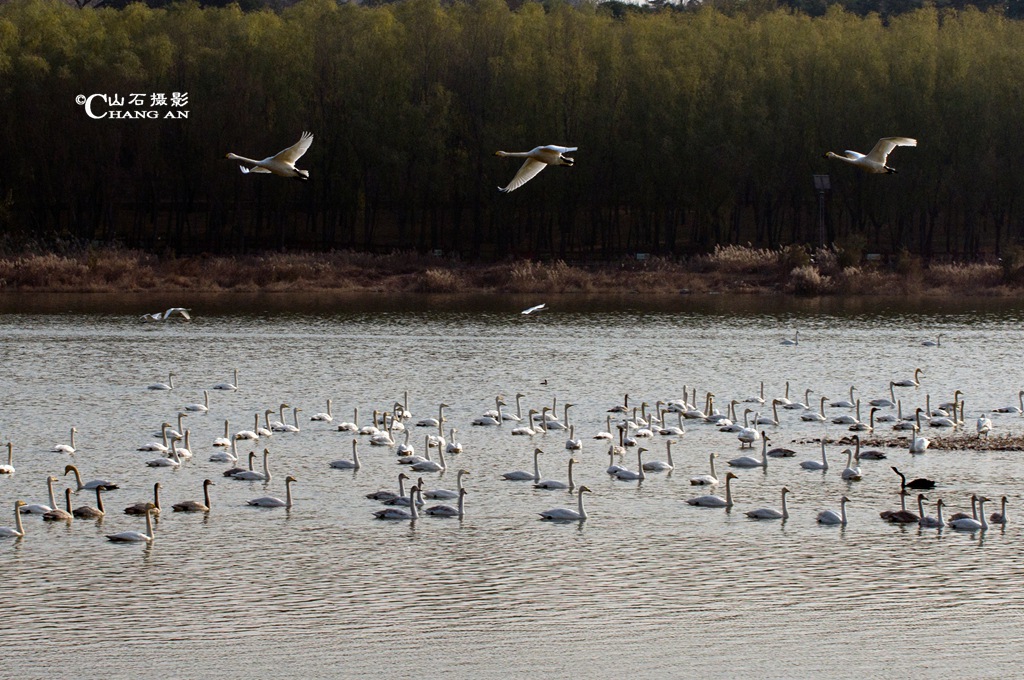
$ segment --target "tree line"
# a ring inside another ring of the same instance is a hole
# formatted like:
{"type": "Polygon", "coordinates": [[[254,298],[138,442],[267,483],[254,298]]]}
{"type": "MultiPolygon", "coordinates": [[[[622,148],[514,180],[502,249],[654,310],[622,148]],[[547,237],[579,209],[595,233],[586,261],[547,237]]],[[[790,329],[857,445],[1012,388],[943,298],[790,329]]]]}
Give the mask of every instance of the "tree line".
{"type": "Polygon", "coordinates": [[[182,254],[334,249],[442,251],[480,260],[511,256],[601,259],[641,252],[679,257],[729,243],[757,245],[845,243],[873,251],[969,259],[997,255],[1024,235],[1023,190],[1024,24],[995,11],[925,8],[892,16],[858,15],[833,5],[819,17],[785,8],[743,13],[714,8],[617,13],[599,5],[509,5],[501,0],[442,3],[417,0],[374,6],[304,0],[277,11],[181,4],[77,9],[53,0],[13,0],[0,5],[0,229],[6,248],[69,242],[108,244],[182,254]],[[511,195],[497,192],[518,170],[518,161],[492,155],[551,143],[579,147],[574,168],[551,168],[511,195]],[[262,159],[294,143],[304,129],[315,133],[314,144],[298,165],[311,173],[309,182],[242,174],[226,152],[262,159]],[[825,151],[869,150],[879,136],[915,136],[920,146],[898,149],[889,160],[899,173],[877,177],[821,157],[825,151]],[[832,184],[820,215],[814,174],[829,174],[832,184]]]}

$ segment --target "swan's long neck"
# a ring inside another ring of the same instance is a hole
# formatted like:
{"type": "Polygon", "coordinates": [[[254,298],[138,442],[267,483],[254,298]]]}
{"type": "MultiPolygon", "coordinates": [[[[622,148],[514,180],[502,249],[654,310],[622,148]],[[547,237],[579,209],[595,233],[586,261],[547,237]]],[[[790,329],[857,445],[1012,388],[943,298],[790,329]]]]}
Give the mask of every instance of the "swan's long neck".
{"type": "Polygon", "coordinates": [[[237,388],[238,386],[237,369],[233,369],[233,385],[237,388]]]}
{"type": "Polygon", "coordinates": [[[508,152],[499,150],[494,154],[500,157],[529,157],[529,152],[508,152]]]}
{"type": "Polygon", "coordinates": [[[152,520],[152,509],[147,508],[146,513],[146,534],[151,541],[154,538],[152,520]]]}
{"type": "Polygon", "coordinates": [[[767,448],[768,438],[762,438],[762,467],[766,469],[768,462],[767,452],[767,448]]]}
{"type": "Polygon", "coordinates": [[[265,449],[263,457],[263,464],[265,479],[266,481],[270,481],[271,477],[271,474],[269,470],[268,463],[269,454],[265,449]]]}
{"type": "Polygon", "coordinates": [[[416,500],[416,494],[418,491],[418,486],[414,486],[410,488],[409,497],[409,503],[411,518],[414,520],[418,518],[418,512],[416,500]]]}
{"type": "Polygon", "coordinates": [[[539,452],[535,450],[534,455],[534,481],[539,481],[541,478],[539,471],[539,452]]]}
{"type": "Polygon", "coordinates": [[[674,467],[673,463],[672,454],[672,441],[670,440],[666,442],[666,447],[668,463],[670,467],[674,467]]]}
{"type": "Polygon", "coordinates": [[[821,443],[822,462],[827,470],[828,462],[827,464],[826,449],[824,440],[824,436],[821,443]]]}
{"type": "Polygon", "coordinates": [[[9,441],[7,445],[8,451],[8,460],[7,464],[9,467],[13,467],[13,443],[9,441]]]}
{"type": "MultiPolygon", "coordinates": [[[[568,464],[568,482],[570,490],[575,488],[573,477],[573,466],[576,460],[570,457],[568,464]]],[[[460,492],[461,490],[461,481],[460,483],[460,492]]]]}
{"type": "MultiPolygon", "coordinates": [[[[48,492],[50,507],[56,509],[57,507],[53,490],[53,481],[52,477],[48,477],[47,480],[48,492]]],[[[1004,516],[1005,514],[1005,501],[1004,503],[1004,516]]]]}
{"type": "Polygon", "coordinates": [[[160,486],[158,482],[154,486],[154,505],[157,510],[161,509],[160,502],[160,498],[159,494],[160,486]]]}
{"type": "Polygon", "coordinates": [[[465,490],[460,488],[459,492],[458,507],[458,516],[460,519],[464,517],[464,499],[466,494],[465,490]]]}
{"type": "Polygon", "coordinates": [[[71,497],[72,493],[70,488],[66,488],[65,491],[66,511],[70,516],[73,511],[71,497]]]}
{"type": "Polygon", "coordinates": [[[726,508],[730,508],[733,506],[733,502],[731,492],[731,477],[727,477],[726,482],[726,508]]]}
{"type": "Polygon", "coordinates": [[[95,490],[96,492],[97,504],[97,508],[101,514],[105,512],[102,500],[101,488],[97,487],[95,490]]]}
{"type": "Polygon", "coordinates": [[[782,495],[782,519],[788,519],[789,515],[788,511],[786,497],[788,493],[784,492],[780,495],[782,495]]]}
{"type": "Polygon", "coordinates": [[[645,474],[642,462],[642,452],[639,448],[637,452],[638,458],[638,468],[639,480],[643,481],[645,478],[645,474]]]}
{"type": "Polygon", "coordinates": [[[289,480],[286,484],[286,503],[285,507],[288,508],[292,507],[291,481],[289,480]]]}
{"type": "Polygon", "coordinates": [[[923,499],[921,494],[919,494],[918,501],[919,516],[922,520],[925,516],[923,508],[923,499]]]}
{"type": "Polygon", "coordinates": [[[400,498],[405,496],[405,490],[404,486],[405,476],[399,476],[399,494],[400,498]]]}
{"type": "Polygon", "coordinates": [[[210,507],[210,497],[209,488],[210,484],[205,483],[203,488],[204,492],[204,503],[208,510],[210,507]]]}
{"type": "Polygon", "coordinates": [[[358,457],[357,448],[357,440],[353,439],[352,445],[353,461],[356,468],[360,467],[360,462],[358,457]]]}
{"type": "MultiPolygon", "coordinates": [[[[979,513],[982,531],[986,531],[989,527],[984,510],[985,499],[978,499],[978,505],[979,513]]],[[[20,521],[19,523],[19,530],[20,528],[20,521]]]]}
{"type": "Polygon", "coordinates": [[[444,456],[444,447],[439,445],[438,449],[439,451],[440,465],[442,470],[446,470],[446,462],[444,456]]]}
{"type": "Polygon", "coordinates": [[[714,464],[715,455],[711,454],[709,457],[710,467],[710,477],[717,479],[715,468],[715,462],[714,464]]]}
{"type": "Polygon", "coordinates": [[[844,498],[841,502],[840,510],[841,518],[841,524],[845,526],[847,524],[846,501],[844,498]]]}
{"type": "Polygon", "coordinates": [[[583,493],[582,490],[578,494],[578,513],[581,519],[587,519],[587,514],[584,505],[583,493]]]}
{"type": "Polygon", "coordinates": [[[940,526],[946,525],[943,519],[942,512],[943,503],[941,499],[936,503],[937,513],[937,521],[940,526]]]}

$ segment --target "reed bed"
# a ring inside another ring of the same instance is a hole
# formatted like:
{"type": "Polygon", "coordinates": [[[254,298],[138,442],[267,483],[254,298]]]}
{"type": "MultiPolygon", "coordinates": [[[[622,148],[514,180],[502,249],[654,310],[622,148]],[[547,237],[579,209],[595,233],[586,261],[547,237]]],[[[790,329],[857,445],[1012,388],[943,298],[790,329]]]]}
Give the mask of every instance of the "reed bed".
{"type": "Polygon", "coordinates": [[[273,253],[230,256],[161,257],[145,252],[111,248],[59,253],[29,253],[0,256],[0,290],[55,292],[130,292],[163,291],[239,292],[313,290],[355,292],[567,294],[636,293],[659,295],[690,293],[783,293],[800,296],[857,295],[969,295],[1010,297],[1024,294],[1024,258],[1012,258],[1009,263],[946,263],[929,265],[905,254],[888,263],[860,262],[858,257],[837,248],[810,250],[793,246],[777,250],[739,246],[721,246],[708,254],[684,259],[661,257],[594,262],[511,260],[493,263],[468,262],[458,258],[399,252],[381,255],[353,252],[309,253],[273,253]]]}

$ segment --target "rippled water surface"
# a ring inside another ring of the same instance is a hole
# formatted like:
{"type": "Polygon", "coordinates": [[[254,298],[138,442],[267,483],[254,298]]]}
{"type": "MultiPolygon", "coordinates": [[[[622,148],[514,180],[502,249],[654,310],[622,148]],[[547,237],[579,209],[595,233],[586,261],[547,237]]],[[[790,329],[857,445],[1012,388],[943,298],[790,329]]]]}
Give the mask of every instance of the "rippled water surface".
{"type": "MultiPolygon", "coordinates": [[[[829,472],[805,472],[798,462],[821,456],[813,438],[849,436],[846,426],[804,423],[796,410],[779,410],[780,425],[764,427],[773,444],[795,448],[798,456],[736,473],[733,511],[691,507],[684,500],[708,492],[688,483],[717,451],[720,478],[740,449],[736,436],[692,420],[673,448],[674,473],[651,473],[641,484],[608,477],[608,443],[590,438],[606,427],[606,410],[624,400],[651,413],[656,402],[713,392],[717,407],[758,394],[762,380],[766,398],[817,399],[888,397],[888,381],[924,373],[920,388],[897,388],[905,413],[964,394],[968,437],[980,412],[1019,403],[1022,307],[993,302],[925,306],[899,302],[815,303],[723,298],[656,304],[584,300],[548,301],[551,309],[524,318],[517,310],[541,300],[248,299],[195,301],[192,323],[142,324],[137,301],[69,298],[26,304],[15,298],[0,299],[0,435],[13,443],[16,474],[0,478],[0,525],[13,526],[13,501],[46,502],[45,478],[75,463],[86,478],[107,477],[121,486],[105,494],[105,519],[51,524],[26,515],[24,539],[0,539],[0,580],[5,608],[3,676],[88,675],[119,677],[381,676],[514,677],[1013,677],[1021,673],[1021,535],[1015,519],[1024,490],[1020,451],[931,451],[919,457],[893,446],[886,461],[861,461],[863,481],[843,482],[841,445],[829,445],[829,472]],[[330,470],[329,461],[351,457],[351,435],[335,428],[358,408],[360,424],[408,399],[410,441],[422,455],[427,429],[413,426],[446,402],[445,416],[465,452],[447,456],[448,472],[423,474],[426,488],[455,488],[455,470],[468,469],[465,519],[375,520],[369,491],[398,488],[395,453],[359,438],[360,470],[330,470]],[[501,479],[501,472],[532,468],[532,450],[539,446],[542,477],[566,480],[566,431],[514,438],[509,429],[470,425],[502,393],[513,413],[518,392],[524,409],[573,404],[568,415],[583,443],[573,477],[591,488],[586,523],[550,524],[537,513],[556,506],[577,507],[574,495],[501,479]],[[888,466],[940,481],[929,500],[945,499],[948,513],[968,509],[971,493],[1009,499],[1010,524],[975,533],[896,526],[879,520],[878,511],[898,507],[899,480],[888,466]],[[253,427],[254,414],[285,403],[298,408],[299,433],[277,433],[241,451],[270,449],[270,483],[223,479],[225,464],[207,461],[228,418],[232,432],[253,427]],[[145,466],[157,454],[135,451],[215,383],[229,380],[238,368],[238,392],[210,391],[210,413],[185,418],[195,456],[176,471],[145,466]],[[152,546],[110,544],[104,534],[144,528],[144,520],[121,513],[124,506],[150,498],[154,481],[161,482],[163,510],[152,546]],[[169,504],[201,497],[202,479],[214,479],[210,514],[172,514],[169,504]],[[286,475],[297,477],[291,510],[249,508],[247,499],[283,494],[286,475]],[[753,521],[743,511],[779,506],[783,486],[790,488],[788,521],[753,521]],[[848,527],[820,527],[814,517],[850,496],[848,527]],[[75,456],[49,451],[77,427],[75,456]],[[335,424],[308,421],[332,399],[335,424]],[[171,392],[145,389],[175,373],[171,392]],[[799,328],[799,346],[779,345],[799,328]],[[919,344],[944,333],[939,348],[919,344]]],[[[1024,434],[1024,418],[994,414],[995,434],[1024,434]]],[[[644,440],[648,459],[666,459],[666,436],[644,440]]],[[[95,495],[82,490],[73,503],[95,505],[95,495]]],[[[619,461],[636,469],[636,448],[619,461]]]]}

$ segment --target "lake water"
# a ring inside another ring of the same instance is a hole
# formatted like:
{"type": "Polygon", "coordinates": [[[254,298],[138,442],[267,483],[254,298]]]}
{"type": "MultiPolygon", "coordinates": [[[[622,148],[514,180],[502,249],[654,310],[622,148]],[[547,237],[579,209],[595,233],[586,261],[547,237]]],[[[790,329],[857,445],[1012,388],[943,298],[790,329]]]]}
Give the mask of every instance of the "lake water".
{"type": "MultiPolygon", "coordinates": [[[[0,436],[13,442],[15,475],[0,478],[0,525],[13,526],[13,501],[46,502],[46,480],[74,462],[85,478],[108,477],[121,485],[105,494],[106,518],[54,524],[26,515],[24,539],[0,539],[0,579],[4,593],[3,676],[208,677],[636,677],[1015,677],[1021,670],[1021,532],[1015,519],[1024,491],[1020,451],[930,451],[918,457],[892,447],[887,461],[862,460],[863,481],[842,481],[842,446],[830,445],[828,472],[802,471],[799,461],[820,458],[814,438],[850,435],[845,426],[802,422],[798,411],[780,410],[780,425],[764,427],[774,444],[795,448],[798,455],[736,474],[733,511],[688,506],[684,500],[707,492],[687,480],[707,471],[709,453],[717,451],[719,478],[741,452],[737,436],[691,420],[673,448],[674,473],[650,473],[642,483],[607,476],[608,443],[591,439],[628,392],[630,406],[678,399],[695,387],[700,406],[711,391],[719,408],[758,393],[762,380],[769,403],[790,384],[790,399],[858,398],[888,397],[888,382],[922,372],[921,386],[896,389],[905,413],[964,394],[968,436],[980,412],[1019,403],[1022,306],[998,301],[805,301],[719,297],[652,302],[627,299],[547,299],[550,309],[524,318],[518,310],[544,300],[288,296],[191,300],[193,322],[142,323],[138,315],[182,300],[6,296],[0,300],[0,436]],[[351,457],[351,435],[335,428],[358,408],[360,423],[408,398],[410,441],[421,454],[428,431],[413,424],[437,413],[440,402],[465,452],[447,456],[448,472],[423,474],[426,488],[455,488],[455,470],[467,468],[466,518],[387,522],[373,517],[381,505],[364,494],[397,487],[396,454],[359,438],[360,470],[331,470],[328,461],[351,457]],[[517,391],[525,409],[572,403],[569,416],[583,442],[574,481],[589,486],[586,523],[544,523],[538,513],[557,506],[576,508],[574,495],[501,479],[501,472],[532,468],[532,450],[539,446],[542,477],[566,479],[565,431],[515,438],[503,427],[471,426],[501,393],[514,413],[517,391]],[[927,497],[946,501],[946,515],[969,508],[970,494],[1009,498],[1009,525],[975,533],[890,525],[878,513],[898,506],[899,480],[888,466],[940,482],[927,497]],[[253,427],[254,414],[284,403],[300,408],[298,433],[278,433],[240,451],[270,449],[271,482],[244,482],[221,477],[226,465],[207,461],[228,418],[232,432],[253,427]],[[195,456],[176,470],[145,466],[156,455],[135,450],[215,383],[229,380],[238,368],[237,392],[210,391],[210,412],[185,418],[195,456]],[[124,506],[150,498],[155,480],[162,484],[162,506],[152,546],[113,544],[104,534],[145,528],[144,520],[121,513],[124,506]],[[245,502],[260,495],[283,496],[285,475],[296,476],[292,509],[258,509],[245,502]],[[204,478],[214,480],[210,514],[172,514],[170,504],[201,497],[204,478]],[[814,518],[845,494],[851,499],[846,528],[820,526],[814,518]],[[778,506],[783,485],[790,489],[787,522],[749,520],[743,511],[778,506]],[[77,427],[75,456],[50,452],[77,427]],[[333,399],[334,424],[308,421],[333,399]],[[145,389],[175,373],[171,392],[145,389]],[[779,345],[799,329],[799,346],[779,345]],[[941,348],[921,346],[942,332],[941,348]]],[[[1024,434],[1024,418],[993,414],[994,434],[1024,434]]],[[[645,440],[648,459],[665,460],[665,436],[645,440]]],[[[95,504],[94,494],[82,490],[73,502],[95,504]]],[[[635,448],[620,461],[635,470],[635,448]]]]}

